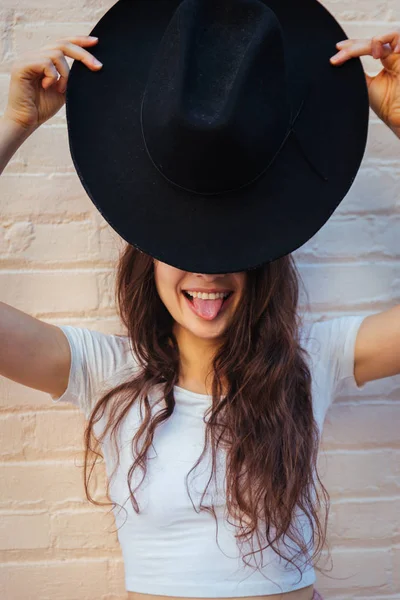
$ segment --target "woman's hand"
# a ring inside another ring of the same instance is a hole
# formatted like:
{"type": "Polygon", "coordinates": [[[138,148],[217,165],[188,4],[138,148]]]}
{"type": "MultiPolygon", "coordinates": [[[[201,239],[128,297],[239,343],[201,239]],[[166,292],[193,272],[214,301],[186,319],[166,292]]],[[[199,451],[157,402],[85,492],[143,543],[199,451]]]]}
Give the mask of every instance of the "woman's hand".
{"type": "Polygon", "coordinates": [[[350,39],[339,42],[335,45],[340,51],[330,59],[332,64],[340,65],[350,58],[371,55],[376,59],[380,59],[384,68],[374,77],[365,74],[369,95],[370,105],[379,118],[400,137],[400,31],[397,30],[371,39],[350,39]]]}
{"type": "Polygon", "coordinates": [[[87,46],[93,46],[99,39],[88,36],[78,36],[76,37],[62,39],[52,44],[46,45],[35,52],[26,54],[19,58],[12,66],[8,102],[4,114],[4,118],[16,123],[27,131],[32,131],[56,114],[65,102],[65,93],[70,69],[65,56],[80,60],[92,70],[99,70],[102,65],[96,61],[95,57],[82,47],[87,46]]]}

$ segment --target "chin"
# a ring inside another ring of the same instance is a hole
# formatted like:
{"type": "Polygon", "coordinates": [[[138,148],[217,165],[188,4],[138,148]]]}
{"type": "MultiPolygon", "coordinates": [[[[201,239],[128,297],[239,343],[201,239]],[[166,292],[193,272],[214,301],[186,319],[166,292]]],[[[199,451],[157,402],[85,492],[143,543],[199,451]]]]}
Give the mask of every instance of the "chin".
{"type": "Polygon", "coordinates": [[[183,325],[185,329],[195,336],[202,339],[208,339],[210,340],[217,339],[222,336],[225,331],[228,324],[228,320],[224,320],[224,322],[216,324],[212,322],[198,323],[200,324],[186,323],[183,325]]]}

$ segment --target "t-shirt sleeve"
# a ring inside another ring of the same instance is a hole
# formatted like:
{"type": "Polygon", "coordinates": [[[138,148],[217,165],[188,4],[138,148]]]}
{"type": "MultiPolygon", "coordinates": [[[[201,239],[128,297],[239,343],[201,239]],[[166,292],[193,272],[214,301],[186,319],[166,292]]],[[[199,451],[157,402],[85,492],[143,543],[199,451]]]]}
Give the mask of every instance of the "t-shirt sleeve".
{"type": "Polygon", "coordinates": [[[359,390],[363,389],[366,384],[358,385],[354,376],[355,354],[355,345],[358,332],[365,315],[350,315],[313,323],[312,332],[318,341],[319,349],[318,359],[321,360],[321,368],[326,367],[330,380],[332,392],[337,393],[344,388],[348,389],[359,390]]]}
{"type": "Polygon", "coordinates": [[[67,325],[58,326],[65,334],[69,343],[71,354],[71,362],[67,389],[59,398],[50,393],[53,402],[68,402],[75,405],[88,417],[96,402],[109,385],[110,390],[113,384],[117,384],[118,375],[122,376],[132,372],[132,366],[136,366],[133,356],[130,350],[129,338],[125,336],[110,335],[93,330],[67,325]]]}
{"type": "Polygon", "coordinates": [[[355,347],[358,331],[365,316],[357,315],[350,315],[323,321],[316,321],[303,328],[303,335],[306,331],[302,346],[307,350],[310,359],[309,364],[311,369],[313,388],[313,407],[315,416],[320,428],[322,429],[326,414],[335,397],[344,391],[359,391],[367,384],[357,385],[354,375],[355,353],[355,347]]]}

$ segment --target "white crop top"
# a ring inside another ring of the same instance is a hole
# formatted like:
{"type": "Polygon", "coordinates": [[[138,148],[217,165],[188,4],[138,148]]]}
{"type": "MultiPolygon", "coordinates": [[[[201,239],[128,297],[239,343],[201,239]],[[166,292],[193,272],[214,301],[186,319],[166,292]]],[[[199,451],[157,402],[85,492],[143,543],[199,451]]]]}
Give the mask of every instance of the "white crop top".
{"type": "MultiPolygon", "coordinates": [[[[203,503],[214,504],[218,521],[218,545],[216,541],[216,523],[212,514],[194,509],[185,487],[185,476],[199,457],[204,445],[204,413],[210,402],[211,397],[175,387],[176,406],[171,417],[156,428],[153,445],[150,452],[146,478],[135,493],[141,513],[137,514],[132,507],[127,486],[127,473],[133,461],[130,442],[139,423],[138,403],[132,408],[121,429],[120,450],[120,466],[110,484],[110,498],[117,503],[114,514],[124,562],[126,590],[151,594],[186,597],[239,597],[289,592],[313,584],[316,580],[314,568],[302,569],[302,579],[297,568],[283,561],[270,549],[263,552],[261,569],[261,552],[256,553],[256,563],[250,560],[252,567],[244,567],[234,535],[236,529],[224,519],[224,496],[218,483],[217,490],[211,481],[203,503]]],[[[59,398],[52,396],[54,402],[62,401],[76,404],[88,418],[93,405],[103,392],[127,377],[137,367],[128,338],[66,325],[61,327],[70,343],[72,360],[67,391],[59,398]]],[[[354,378],[354,350],[356,336],[364,316],[354,315],[306,324],[301,333],[302,345],[313,355],[309,364],[311,371],[314,415],[321,431],[327,410],[340,388],[359,390],[354,378]]],[[[187,483],[196,509],[208,481],[211,464],[210,450],[191,474],[187,483]]],[[[108,478],[114,465],[111,445],[105,440],[102,447],[108,478]]],[[[218,459],[217,481],[221,482],[224,474],[224,462],[218,459]]],[[[133,490],[142,477],[142,470],[136,469],[131,485],[133,490]]],[[[156,389],[152,398],[159,397],[156,389]]],[[[303,521],[306,534],[310,533],[303,521]]],[[[255,538],[255,550],[259,547],[255,538]]]]}

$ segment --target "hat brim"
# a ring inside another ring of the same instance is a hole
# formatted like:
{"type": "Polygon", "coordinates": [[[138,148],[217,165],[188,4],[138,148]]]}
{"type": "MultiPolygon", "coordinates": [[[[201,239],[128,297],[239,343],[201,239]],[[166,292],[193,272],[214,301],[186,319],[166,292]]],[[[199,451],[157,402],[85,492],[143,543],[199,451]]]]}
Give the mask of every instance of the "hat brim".
{"type": "Polygon", "coordinates": [[[200,196],[172,186],[155,168],[146,152],[141,132],[140,107],[149,71],[160,40],[180,0],[158,0],[156,10],[154,0],[119,1],[100,20],[90,34],[100,37],[93,54],[104,63],[101,71],[93,72],[78,60],[72,64],[66,95],[66,111],[70,153],[80,180],[91,200],[107,222],[124,240],[157,259],[183,270],[198,273],[227,273],[243,271],[284,256],[300,247],[321,229],[350,189],[364,155],[368,131],[369,101],[364,72],[360,59],[351,59],[338,68],[330,64],[329,58],[337,52],[336,43],[348,37],[333,16],[316,0],[291,1],[275,0],[265,2],[277,14],[283,29],[293,91],[305,89],[301,82],[312,79],[312,86],[295,128],[296,135],[291,135],[271,167],[256,181],[239,191],[220,196],[200,196]],[[306,156],[317,166],[326,179],[316,174],[306,156]]]}

